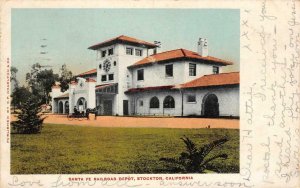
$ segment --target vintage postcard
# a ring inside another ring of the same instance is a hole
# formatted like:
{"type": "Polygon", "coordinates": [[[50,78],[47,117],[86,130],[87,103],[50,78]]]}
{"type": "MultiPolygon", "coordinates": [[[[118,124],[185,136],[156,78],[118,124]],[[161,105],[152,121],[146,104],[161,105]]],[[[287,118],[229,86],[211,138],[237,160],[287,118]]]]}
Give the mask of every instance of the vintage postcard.
{"type": "Polygon", "coordinates": [[[180,1],[135,1],[49,1],[5,1],[1,3],[1,177],[1,187],[204,187],[268,187],[272,188],[283,187],[293,188],[300,187],[299,174],[300,168],[300,0],[282,1],[180,1]]]}

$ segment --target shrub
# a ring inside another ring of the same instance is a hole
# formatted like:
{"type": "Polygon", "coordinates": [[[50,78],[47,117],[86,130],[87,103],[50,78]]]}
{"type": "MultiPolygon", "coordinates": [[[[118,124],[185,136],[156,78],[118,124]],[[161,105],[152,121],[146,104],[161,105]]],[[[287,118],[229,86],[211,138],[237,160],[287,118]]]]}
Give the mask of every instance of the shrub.
{"type": "Polygon", "coordinates": [[[198,149],[193,141],[186,137],[182,138],[181,138],[184,142],[186,147],[186,151],[181,153],[179,157],[180,158],[161,158],[160,161],[162,161],[166,162],[170,164],[166,170],[166,171],[174,173],[204,173],[208,170],[212,171],[217,172],[219,171],[217,167],[213,166],[213,168],[210,163],[215,160],[218,159],[226,159],[228,158],[227,154],[222,154],[212,155],[212,156],[208,158],[208,154],[215,148],[227,142],[229,140],[226,138],[224,138],[216,140],[198,149]]]}
{"type": "Polygon", "coordinates": [[[17,133],[24,134],[33,134],[40,133],[41,131],[43,122],[45,118],[40,117],[43,115],[39,112],[41,112],[40,102],[36,97],[32,96],[30,96],[20,107],[20,111],[18,114],[18,119],[17,121],[12,123],[12,127],[17,133]]]}

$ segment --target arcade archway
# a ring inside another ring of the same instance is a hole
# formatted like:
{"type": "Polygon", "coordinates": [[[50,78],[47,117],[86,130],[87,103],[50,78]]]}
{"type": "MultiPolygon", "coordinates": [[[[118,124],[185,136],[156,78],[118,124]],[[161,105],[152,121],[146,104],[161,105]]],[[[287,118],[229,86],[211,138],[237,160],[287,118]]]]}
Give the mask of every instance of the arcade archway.
{"type": "Polygon", "coordinates": [[[65,113],[68,114],[69,114],[69,102],[67,100],[65,103],[65,113]]]}
{"type": "Polygon", "coordinates": [[[85,111],[87,107],[87,102],[85,98],[82,97],[78,99],[77,104],[77,108],[79,112],[85,111]]]}
{"type": "Polygon", "coordinates": [[[62,114],[63,112],[63,103],[64,102],[60,101],[58,107],[58,113],[62,114]]]}

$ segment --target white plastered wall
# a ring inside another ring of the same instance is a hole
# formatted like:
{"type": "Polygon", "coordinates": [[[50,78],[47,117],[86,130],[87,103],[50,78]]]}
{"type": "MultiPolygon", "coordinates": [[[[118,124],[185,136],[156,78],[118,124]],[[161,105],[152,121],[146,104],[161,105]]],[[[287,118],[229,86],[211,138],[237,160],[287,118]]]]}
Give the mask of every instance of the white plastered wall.
{"type": "Polygon", "coordinates": [[[240,115],[239,110],[239,86],[227,86],[229,87],[224,87],[205,89],[187,89],[183,91],[183,99],[181,91],[177,90],[171,91],[159,91],[143,92],[132,94],[128,94],[130,95],[130,99],[134,105],[134,109],[130,113],[138,115],[149,115],[178,116],[182,116],[182,100],[183,102],[183,116],[187,116],[196,115],[201,116],[202,104],[204,96],[208,94],[215,94],[218,99],[220,116],[234,116],[238,117],[240,115]],[[169,95],[175,99],[175,108],[171,109],[163,109],[163,102],[164,98],[169,95]],[[155,96],[159,99],[160,104],[159,108],[155,109],[150,109],[150,99],[155,96]],[[187,95],[196,95],[196,102],[191,103],[187,102],[187,95]],[[143,101],[143,106],[140,106],[140,101],[143,101]]]}

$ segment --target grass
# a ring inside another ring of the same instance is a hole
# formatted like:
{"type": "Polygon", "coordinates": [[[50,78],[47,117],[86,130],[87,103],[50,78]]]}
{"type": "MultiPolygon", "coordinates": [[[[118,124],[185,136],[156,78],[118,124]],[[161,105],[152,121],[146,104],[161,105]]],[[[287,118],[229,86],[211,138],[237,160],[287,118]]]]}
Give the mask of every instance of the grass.
{"type": "Polygon", "coordinates": [[[225,129],[180,129],[158,128],[108,128],[45,124],[41,134],[30,135],[12,134],[11,141],[11,174],[51,174],[106,173],[118,174],[147,173],[163,173],[162,169],[165,169],[165,163],[158,160],[162,157],[178,157],[181,152],[185,150],[185,146],[180,138],[185,135],[194,141],[199,146],[220,138],[226,135],[231,140],[214,152],[228,153],[229,158],[224,161],[220,160],[213,163],[219,168],[222,173],[239,173],[239,130],[225,129]]]}

